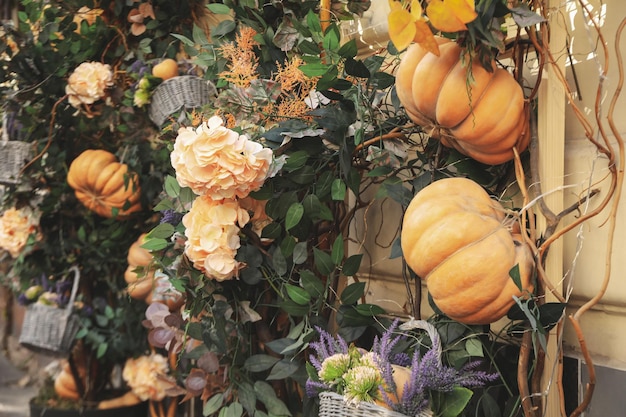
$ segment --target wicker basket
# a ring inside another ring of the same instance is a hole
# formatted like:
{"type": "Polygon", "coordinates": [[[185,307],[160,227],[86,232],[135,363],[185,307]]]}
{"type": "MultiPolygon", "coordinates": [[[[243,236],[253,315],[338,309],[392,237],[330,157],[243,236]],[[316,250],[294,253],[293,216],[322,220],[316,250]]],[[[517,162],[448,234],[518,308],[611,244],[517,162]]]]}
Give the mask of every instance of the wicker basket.
{"type": "Polygon", "coordinates": [[[74,280],[69,301],[66,308],[61,308],[35,303],[27,307],[19,341],[21,345],[33,351],[53,356],[66,356],[69,352],[73,344],[75,336],[79,327],[79,320],[77,316],[73,311],[73,306],[78,290],[80,274],[78,268],[74,266],[70,269],[74,274],[74,280]]]}
{"type": "Polygon", "coordinates": [[[149,110],[149,117],[157,126],[161,126],[170,116],[184,108],[188,109],[200,107],[209,103],[210,99],[216,95],[216,89],[211,82],[196,76],[186,75],[188,76],[176,76],[165,81],[156,88],[152,95],[149,110]]]}
{"type": "Polygon", "coordinates": [[[7,121],[7,113],[3,111],[2,130],[2,137],[0,141],[0,184],[11,185],[16,184],[20,182],[20,171],[26,162],[31,158],[32,152],[32,144],[30,143],[17,140],[10,140],[9,128],[7,121]]]}
{"type": "MultiPolygon", "coordinates": [[[[385,408],[372,403],[362,402],[356,405],[345,401],[344,397],[334,392],[323,392],[319,394],[320,402],[319,417],[408,417],[405,415],[385,408]]],[[[427,411],[420,413],[420,417],[432,417],[432,412],[427,411]]]]}

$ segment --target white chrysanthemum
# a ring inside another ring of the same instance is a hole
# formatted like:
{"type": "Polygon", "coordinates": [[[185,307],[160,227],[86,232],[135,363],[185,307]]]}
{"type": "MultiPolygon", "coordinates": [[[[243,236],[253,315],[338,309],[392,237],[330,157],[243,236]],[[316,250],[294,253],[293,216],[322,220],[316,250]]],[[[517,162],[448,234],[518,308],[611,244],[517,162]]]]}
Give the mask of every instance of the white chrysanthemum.
{"type": "Polygon", "coordinates": [[[373,402],[383,381],[381,374],[377,368],[364,365],[360,365],[351,369],[344,375],[345,385],[344,395],[347,401],[356,403],[364,401],[367,402],[373,402]]]}

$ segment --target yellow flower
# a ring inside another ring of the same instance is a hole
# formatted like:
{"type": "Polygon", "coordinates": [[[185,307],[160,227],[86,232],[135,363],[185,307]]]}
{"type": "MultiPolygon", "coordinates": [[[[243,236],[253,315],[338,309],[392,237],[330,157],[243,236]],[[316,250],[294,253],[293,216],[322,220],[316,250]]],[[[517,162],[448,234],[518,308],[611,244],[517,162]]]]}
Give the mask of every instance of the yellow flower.
{"type": "Polygon", "coordinates": [[[70,103],[73,107],[80,108],[84,104],[90,105],[106,96],[107,89],[113,86],[114,82],[113,75],[110,65],[97,62],[84,62],[78,66],[70,76],[66,88],[66,92],[70,103]]]}
{"type": "Polygon", "coordinates": [[[171,162],[176,172],[176,177],[180,185],[189,187],[197,194],[208,194],[214,200],[246,197],[252,191],[259,190],[266,178],[272,158],[272,151],[258,143],[250,140],[245,136],[223,126],[223,122],[220,117],[214,116],[194,130],[188,127],[180,129],[171,154],[171,162]]]}
{"type": "Polygon", "coordinates": [[[37,233],[37,239],[41,238],[38,234],[38,217],[34,215],[31,211],[26,209],[20,210],[14,208],[10,208],[4,212],[0,220],[0,248],[8,251],[13,258],[18,257],[26,245],[30,236],[37,233]]]}
{"type": "Polygon", "coordinates": [[[144,401],[148,400],[159,401],[164,399],[166,395],[166,390],[169,386],[165,377],[166,377],[169,370],[167,359],[163,356],[155,352],[148,356],[142,356],[135,359],[130,357],[126,362],[122,374],[122,376],[132,390],[134,394],[144,401]]]}
{"type": "Polygon", "coordinates": [[[196,269],[203,271],[208,277],[220,281],[231,279],[237,274],[240,264],[235,259],[237,250],[240,246],[239,230],[249,221],[249,215],[247,211],[240,207],[236,200],[214,200],[206,195],[195,199],[190,210],[183,218],[182,222],[186,229],[184,234],[187,238],[185,245],[185,253],[196,269]]]}

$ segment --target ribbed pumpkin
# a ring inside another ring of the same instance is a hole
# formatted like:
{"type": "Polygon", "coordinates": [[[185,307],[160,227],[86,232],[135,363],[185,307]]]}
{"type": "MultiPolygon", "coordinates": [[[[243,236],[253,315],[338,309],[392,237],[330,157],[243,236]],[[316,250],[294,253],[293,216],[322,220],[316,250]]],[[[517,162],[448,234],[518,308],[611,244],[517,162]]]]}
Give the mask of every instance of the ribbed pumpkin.
{"type": "Polygon", "coordinates": [[[73,160],[70,166],[67,177],[68,184],[74,189],[77,199],[86,207],[101,216],[109,218],[114,217],[114,210],[117,210],[117,217],[123,218],[134,212],[141,210],[140,196],[141,192],[136,173],[130,172],[127,165],[118,161],[115,155],[107,151],[90,149],[83,152],[73,160]]]}
{"type": "Polygon", "coordinates": [[[127,283],[127,292],[132,298],[140,300],[147,300],[151,294],[154,286],[154,269],[148,267],[152,261],[153,257],[150,252],[141,246],[144,242],[145,234],[141,234],[136,241],[132,243],[128,251],[127,258],[128,265],[124,275],[125,280],[127,283]],[[144,268],[140,276],[136,271],[138,267],[144,268]]]}
{"type": "Polygon", "coordinates": [[[144,301],[148,304],[152,302],[159,302],[165,304],[172,311],[181,307],[184,302],[184,298],[182,294],[172,288],[168,280],[163,274],[159,274],[151,264],[153,259],[152,254],[146,249],[142,247],[146,234],[142,234],[138,238],[130,247],[128,251],[127,260],[128,265],[124,275],[124,278],[127,284],[127,291],[130,296],[135,299],[144,301]],[[138,267],[144,268],[140,274],[136,272],[138,267]]]}
{"type": "Polygon", "coordinates": [[[523,91],[510,73],[492,63],[493,71],[489,72],[481,66],[478,60],[474,60],[471,67],[472,82],[468,81],[468,65],[462,62],[462,49],[455,43],[443,38],[437,38],[440,50],[439,57],[427,51],[418,44],[409,46],[396,72],[396,86],[398,97],[410,118],[417,124],[430,131],[432,136],[440,139],[445,146],[451,147],[480,162],[493,165],[504,163],[512,159],[514,145],[520,153],[527,147],[529,140],[523,91]]]}
{"type": "Polygon", "coordinates": [[[441,311],[452,319],[468,324],[489,324],[503,317],[514,303],[513,296],[522,297],[522,293],[508,273],[515,265],[519,265],[522,288],[530,292],[534,288],[531,282],[534,263],[532,253],[520,234],[505,225],[505,209],[487,194],[481,186],[471,180],[463,178],[449,178],[434,182],[417,193],[407,208],[402,224],[401,243],[403,254],[410,268],[425,281],[434,302],[441,311]]]}

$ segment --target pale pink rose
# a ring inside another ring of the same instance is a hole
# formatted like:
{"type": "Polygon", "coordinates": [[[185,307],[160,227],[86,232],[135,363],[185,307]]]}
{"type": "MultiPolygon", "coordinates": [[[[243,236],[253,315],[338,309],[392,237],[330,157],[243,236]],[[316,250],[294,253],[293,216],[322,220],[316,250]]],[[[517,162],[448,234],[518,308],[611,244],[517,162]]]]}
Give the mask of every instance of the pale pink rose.
{"type": "Polygon", "coordinates": [[[171,162],[176,172],[176,177],[180,185],[190,187],[197,195],[208,194],[215,200],[221,199],[242,198],[261,187],[266,179],[272,159],[272,151],[258,143],[250,140],[245,136],[223,126],[223,120],[218,116],[214,116],[194,130],[189,127],[180,129],[171,154],[171,162]]]}
{"type": "Polygon", "coordinates": [[[79,108],[84,104],[91,104],[105,97],[107,93],[106,90],[114,85],[113,73],[111,69],[110,65],[97,62],[84,62],[78,66],[70,76],[66,87],[66,91],[70,104],[74,107],[79,108]]]}
{"type": "Polygon", "coordinates": [[[4,212],[0,220],[0,249],[6,250],[14,258],[18,257],[28,242],[29,237],[34,236],[37,241],[41,238],[38,232],[39,218],[29,209],[25,209],[19,210],[15,208],[10,208],[4,212]]]}
{"type": "Polygon", "coordinates": [[[135,359],[131,358],[127,359],[122,374],[122,376],[135,395],[144,401],[150,400],[155,401],[160,401],[165,398],[167,389],[170,385],[166,381],[169,368],[166,357],[156,353],[153,353],[148,356],[142,356],[135,359]]]}
{"type": "Polygon", "coordinates": [[[236,200],[213,200],[208,194],[195,199],[189,212],[183,217],[182,222],[186,229],[185,253],[193,264],[195,268],[203,272],[210,278],[220,281],[233,278],[237,273],[239,265],[234,259],[240,244],[239,231],[249,220],[249,214],[245,209],[241,208],[236,200]]]}

